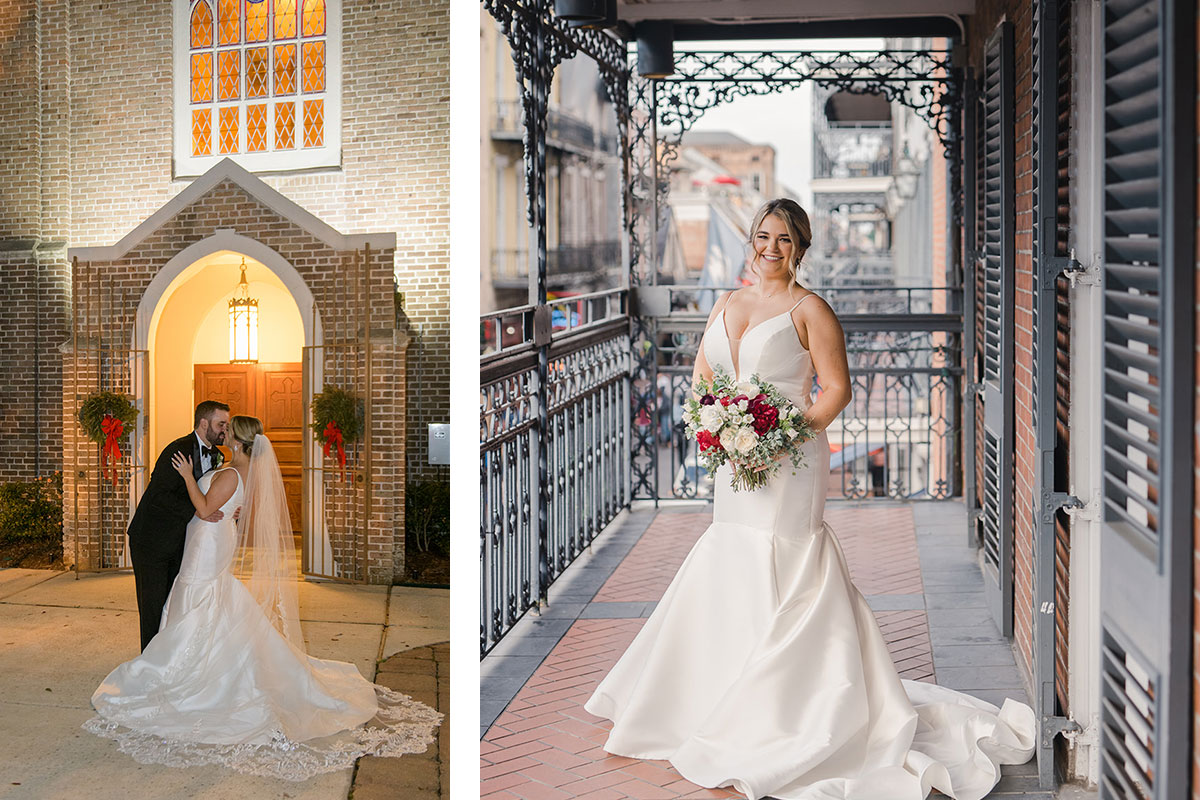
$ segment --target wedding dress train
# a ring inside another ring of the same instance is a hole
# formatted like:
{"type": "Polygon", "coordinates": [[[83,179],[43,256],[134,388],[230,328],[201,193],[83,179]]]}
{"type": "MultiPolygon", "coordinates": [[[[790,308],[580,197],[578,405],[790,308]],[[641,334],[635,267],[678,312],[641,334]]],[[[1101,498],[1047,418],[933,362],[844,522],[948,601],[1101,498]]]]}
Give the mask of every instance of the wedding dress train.
{"type": "MultiPolygon", "coordinates": [[[[120,749],[140,762],[182,766],[217,763],[245,773],[296,780],[351,766],[362,755],[397,755],[425,751],[443,715],[404,695],[366,681],[352,664],[314,658],[299,650],[274,627],[246,586],[231,573],[237,537],[232,512],[242,503],[244,491],[240,475],[236,492],[221,508],[225,518],[214,524],[195,518],[189,523],[180,571],[168,599],[160,629],[141,655],[115,668],[94,693],[91,701],[98,715],[83,724],[92,733],[117,740],[120,749]]],[[[201,477],[200,488],[206,494],[216,470],[201,477]]]]}
{"type": "MultiPolygon", "coordinates": [[[[714,520],[689,553],[649,620],[585,705],[588,712],[614,721],[604,750],[625,757],[669,760],[684,778],[705,787],[731,786],[752,799],[770,796],[782,800],[920,800],[934,788],[958,800],[980,800],[996,785],[1002,764],[1027,762],[1035,746],[1035,718],[1031,707],[1007,698],[1002,708],[954,690],[899,678],[869,605],[852,582],[839,542],[823,517],[829,470],[829,446],[823,433],[803,445],[805,463],[799,470],[785,462],[774,481],[754,492],[732,492],[728,467],[715,474],[714,520]]],[[[747,330],[735,355],[721,311],[701,341],[708,362],[743,378],[755,374],[774,384],[796,404],[807,409],[814,372],[810,355],[799,343],[789,312],[747,330]]]]}

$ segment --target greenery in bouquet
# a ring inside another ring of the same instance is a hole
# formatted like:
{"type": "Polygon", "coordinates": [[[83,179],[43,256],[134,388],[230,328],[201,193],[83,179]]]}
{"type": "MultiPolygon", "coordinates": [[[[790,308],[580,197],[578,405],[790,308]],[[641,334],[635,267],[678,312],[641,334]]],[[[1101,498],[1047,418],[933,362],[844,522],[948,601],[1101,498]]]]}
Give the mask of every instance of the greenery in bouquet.
{"type": "Polygon", "coordinates": [[[737,381],[718,366],[711,381],[700,380],[694,387],[695,396],[687,401],[684,415],[688,435],[697,441],[700,463],[712,474],[726,462],[732,465],[732,489],[752,491],[765,485],[777,474],[786,456],[795,468],[804,464],[800,445],[815,434],[800,409],[774,386],[755,375],[748,380],[737,381]]]}

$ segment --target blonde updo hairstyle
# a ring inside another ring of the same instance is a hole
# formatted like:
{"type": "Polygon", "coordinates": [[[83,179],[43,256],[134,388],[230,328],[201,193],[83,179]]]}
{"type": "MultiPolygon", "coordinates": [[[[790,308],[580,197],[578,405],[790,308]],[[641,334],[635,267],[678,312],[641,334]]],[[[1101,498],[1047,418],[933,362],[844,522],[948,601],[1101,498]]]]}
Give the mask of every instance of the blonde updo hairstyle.
{"type": "Polygon", "coordinates": [[[751,269],[757,276],[760,256],[754,245],[756,235],[768,215],[773,215],[782,221],[793,244],[793,261],[787,264],[788,273],[792,284],[798,283],[798,269],[801,259],[811,244],[811,225],[808,215],[798,203],[788,198],[780,198],[768,202],[757,212],[750,230],[749,244],[753,255],[750,265],[751,269]]]}
{"type": "Polygon", "coordinates": [[[230,420],[230,429],[234,439],[241,444],[247,456],[251,455],[255,436],[263,434],[263,427],[261,421],[256,417],[240,415],[235,415],[230,420]]]}

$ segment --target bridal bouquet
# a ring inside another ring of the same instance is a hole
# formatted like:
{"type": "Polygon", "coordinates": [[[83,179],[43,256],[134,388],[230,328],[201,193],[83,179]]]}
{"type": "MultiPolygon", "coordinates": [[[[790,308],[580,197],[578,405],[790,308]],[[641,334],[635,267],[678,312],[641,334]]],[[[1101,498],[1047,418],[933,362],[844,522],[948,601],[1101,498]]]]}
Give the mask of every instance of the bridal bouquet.
{"type": "Polygon", "coordinates": [[[684,416],[689,436],[695,437],[703,466],[712,474],[727,461],[732,463],[732,489],[752,491],[766,485],[778,471],[782,455],[788,456],[795,467],[802,465],[800,445],[815,434],[800,410],[775,387],[755,376],[739,382],[718,367],[711,382],[700,380],[693,388],[701,399],[692,398],[687,401],[684,416]]]}

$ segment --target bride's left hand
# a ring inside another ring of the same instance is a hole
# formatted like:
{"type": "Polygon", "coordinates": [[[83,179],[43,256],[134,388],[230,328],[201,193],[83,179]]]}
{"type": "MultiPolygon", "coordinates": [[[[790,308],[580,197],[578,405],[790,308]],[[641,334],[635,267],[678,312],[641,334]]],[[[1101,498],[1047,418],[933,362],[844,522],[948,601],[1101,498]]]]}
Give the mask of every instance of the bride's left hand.
{"type": "Polygon", "coordinates": [[[185,477],[193,475],[193,466],[191,458],[180,453],[175,453],[172,457],[171,463],[175,470],[185,477]]]}

